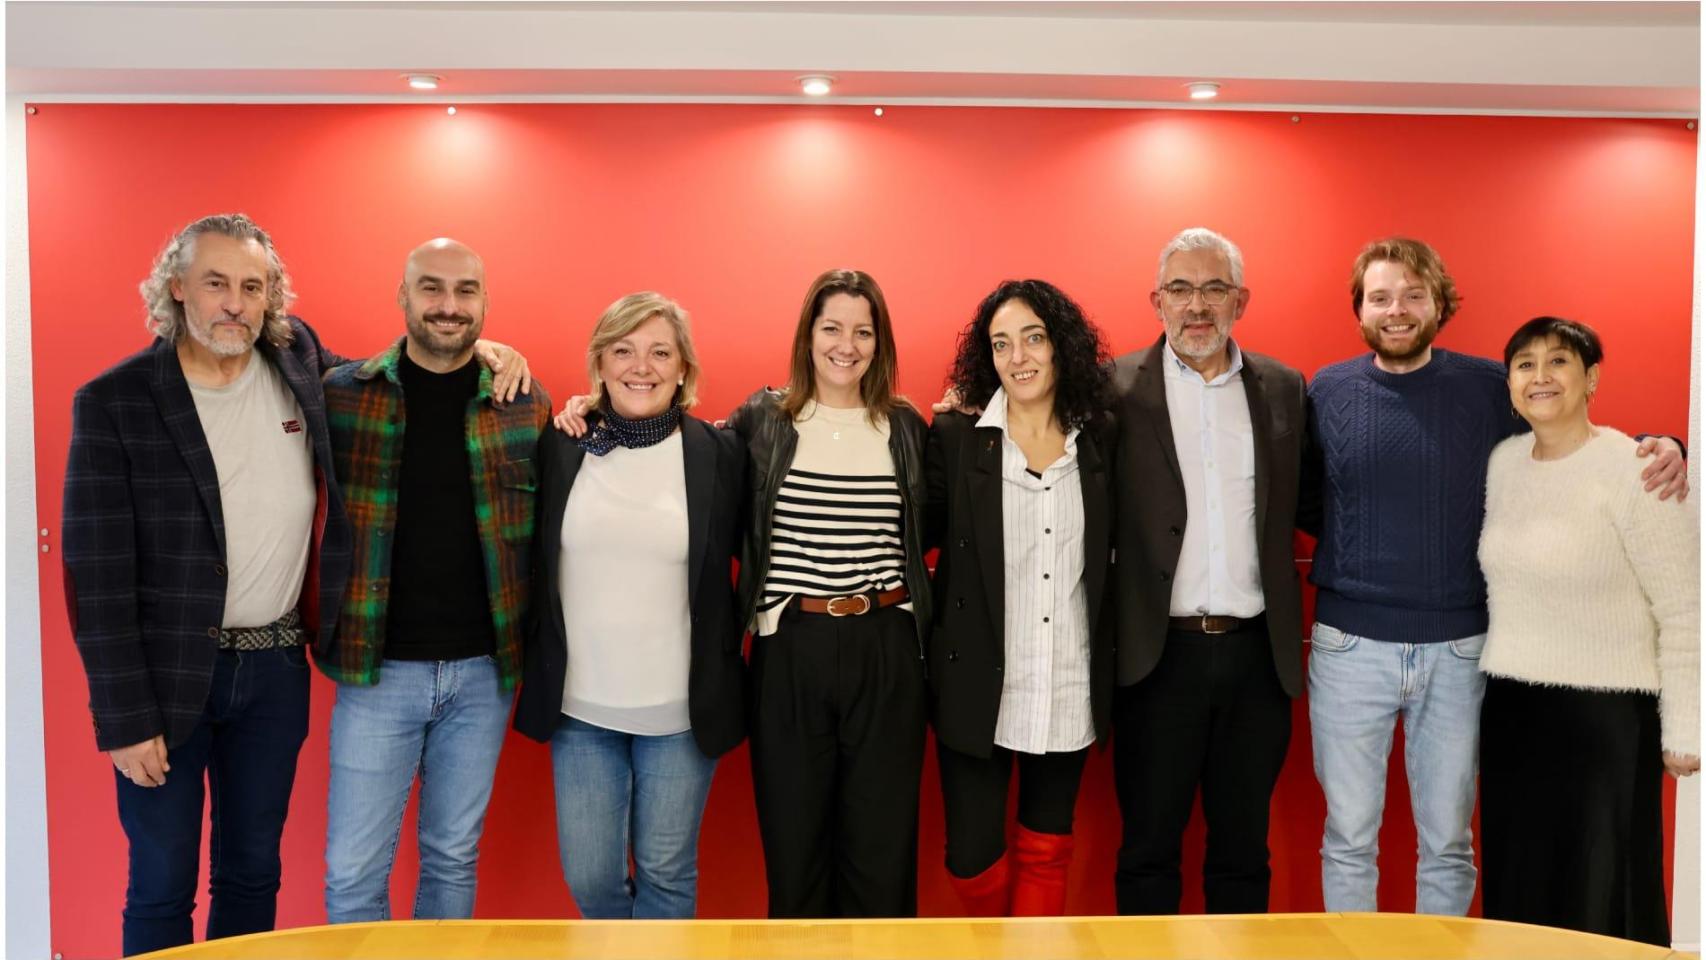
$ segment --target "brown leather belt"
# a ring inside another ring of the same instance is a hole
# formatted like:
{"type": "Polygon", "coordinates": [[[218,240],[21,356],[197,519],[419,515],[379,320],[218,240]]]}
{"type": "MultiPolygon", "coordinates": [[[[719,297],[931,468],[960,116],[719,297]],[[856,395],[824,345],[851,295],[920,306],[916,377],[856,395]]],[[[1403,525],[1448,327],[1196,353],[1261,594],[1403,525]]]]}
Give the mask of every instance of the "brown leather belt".
{"type": "Polygon", "coordinates": [[[1194,615],[1185,617],[1175,616],[1169,618],[1170,629],[1184,632],[1214,635],[1230,633],[1244,628],[1255,623],[1254,619],[1245,619],[1231,616],[1211,615],[1194,615]]]}
{"type": "Polygon", "coordinates": [[[836,617],[862,615],[881,607],[886,607],[906,602],[910,598],[905,586],[875,594],[870,593],[826,598],[798,596],[794,599],[800,612],[824,614],[836,617]]]}

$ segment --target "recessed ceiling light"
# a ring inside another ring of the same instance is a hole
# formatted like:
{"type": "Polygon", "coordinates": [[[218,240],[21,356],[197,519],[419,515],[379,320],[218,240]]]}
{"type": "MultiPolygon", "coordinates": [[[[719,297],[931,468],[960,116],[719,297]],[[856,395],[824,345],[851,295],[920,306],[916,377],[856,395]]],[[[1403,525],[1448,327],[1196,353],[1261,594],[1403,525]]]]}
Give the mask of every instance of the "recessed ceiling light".
{"type": "Polygon", "coordinates": [[[882,117],[884,114],[884,109],[881,107],[876,107],[874,110],[874,115],[877,117],[882,117]]]}
{"type": "Polygon", "coordinates": [[[418,90],[436,90],[441,80],[440,76],[428,74],[407,74],[402,76],[411,88],[418,90]]]}
{"type": "Polygon", "coordinates": [[[1217,97],[1221,84],[1209,81],[1190,82],[1185,85],[1191,99],[1198,100],[1212,99],[1217,97]]]}
{"type": "Polygon", "coordinates": [[[827,95],[830,91],[834,81],[833,77],[825,75],[806,75],[797,78],[803,93],[809,96],[818,97],[827,95]]]}
{"type": "Polygon", "coordinates": [[[457,109],[454,105],[447,108],[447,114],[453,116],[457,114],[457,109]]]}

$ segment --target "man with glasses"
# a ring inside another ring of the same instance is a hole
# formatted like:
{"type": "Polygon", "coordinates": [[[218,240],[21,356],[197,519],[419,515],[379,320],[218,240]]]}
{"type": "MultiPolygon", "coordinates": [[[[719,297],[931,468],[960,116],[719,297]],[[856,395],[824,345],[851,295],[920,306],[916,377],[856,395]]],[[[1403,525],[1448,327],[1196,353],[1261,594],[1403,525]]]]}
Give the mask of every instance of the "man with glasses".
{"type": "MultiPolygon", "coordinates": [[[[1309,385],[1312,450],[1320,455],[1320,502],[1303,504],[1304,526],[1320,536],[1310,574],[1318,589],[1309,671],[1310,713],[1315,771],[1328,803],[1321,857],[1324,901],[1327,911],[1376,911],[1378,841],[1395,722],[1404,719],[1406,769],[1418,841],[1417,912],[1464,916],[1477,884],[1470,824],[1475,798],[1480,706],[1485,681],[1478,664],[1488,625],[1485,585],[1477,559],[1488,457],[1498,442],[1528,427],[1511,412],[1505,369],[1498,362],[1432,347],[1435,337],[1458,309],[1457,291],[1437,252],[1417,239],[1389,238],[1366,245],[1352,266],[1351,302],[1370,353],[1323,368],[1309,385]]],[[[1659,455],[1645,472],[1649,490],[1687,495],[1680,446],[1668,438],[1646,438],[1639,452],[1659,455]]]]}
{"type": "Polygon", "coordinates": [[[1241,350],[1229,333],[1249,303],[1239,248],[1214,231],[1191,227],[1173,238],[1161,251],[1156,289],[1150,295],[1165,335],[1150,347],[1115,361],[1120,444],[1115,471],[1120,504],[1115,538],[1118,612],[1115,779],[1124,828],[1115,881],[1120,914],[1167,914],[1179,911],[1181,839],[1199,786],[1207,828],[1203,893],[1210,913],[1264,912],[1269,892],[1268,805],[1290,737],[1290,698],[1301,693],[1301,597],[1292,547],[1306,429],[1304,378],[1273,359],[1241,350]]]}

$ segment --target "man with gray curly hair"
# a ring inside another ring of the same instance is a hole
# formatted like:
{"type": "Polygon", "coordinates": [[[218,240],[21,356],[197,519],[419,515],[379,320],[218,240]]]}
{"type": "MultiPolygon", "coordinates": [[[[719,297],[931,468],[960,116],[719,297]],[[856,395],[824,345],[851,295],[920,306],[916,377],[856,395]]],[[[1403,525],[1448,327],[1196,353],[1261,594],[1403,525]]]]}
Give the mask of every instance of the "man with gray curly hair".
{"type": "Polygon", "coordinates": [[[204,216],[169,241],[141,288],[155,342],[77,390],[64,495],[64,562],[68,614],[89,681],[96,743],[113,761],[120,819],[131,847],[122,944],[126,955],[191,943],[204,795],[212,788],[209,939],[272,929],[280,874],[279,845],[300,748],[308,729],[309,674],[304,645],[332,632],[350,557],[349,525],[333,472],[320,377],[340,361],[304,322],[286,313],[292,298],[288,276],[269,235],[244,214],[204,216]]]}

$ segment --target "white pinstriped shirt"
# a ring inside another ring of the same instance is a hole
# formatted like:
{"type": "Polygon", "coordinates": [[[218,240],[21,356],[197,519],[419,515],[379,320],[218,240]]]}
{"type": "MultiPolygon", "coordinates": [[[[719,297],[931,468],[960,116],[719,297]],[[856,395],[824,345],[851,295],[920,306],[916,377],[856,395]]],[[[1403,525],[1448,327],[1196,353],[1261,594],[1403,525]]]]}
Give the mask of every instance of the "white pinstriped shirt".
{"type": "Polygon", "coordinates": [[[1004,748],[1031,754],[1074,751],[1090,745],[1096,736],[1090,706],[1090,655],[1084,573],[1084,509],[1077,457],[1077,429],[1067,435],[1064,455],[1044,470],[1040,478],[1028,473],[1025,455],[1008,431],[1006,394],[998,388],[976,426],[1001,428],[1003,436],[1001,464],[1004,577],[1004,674],[994,742],[1004,748]]]}

